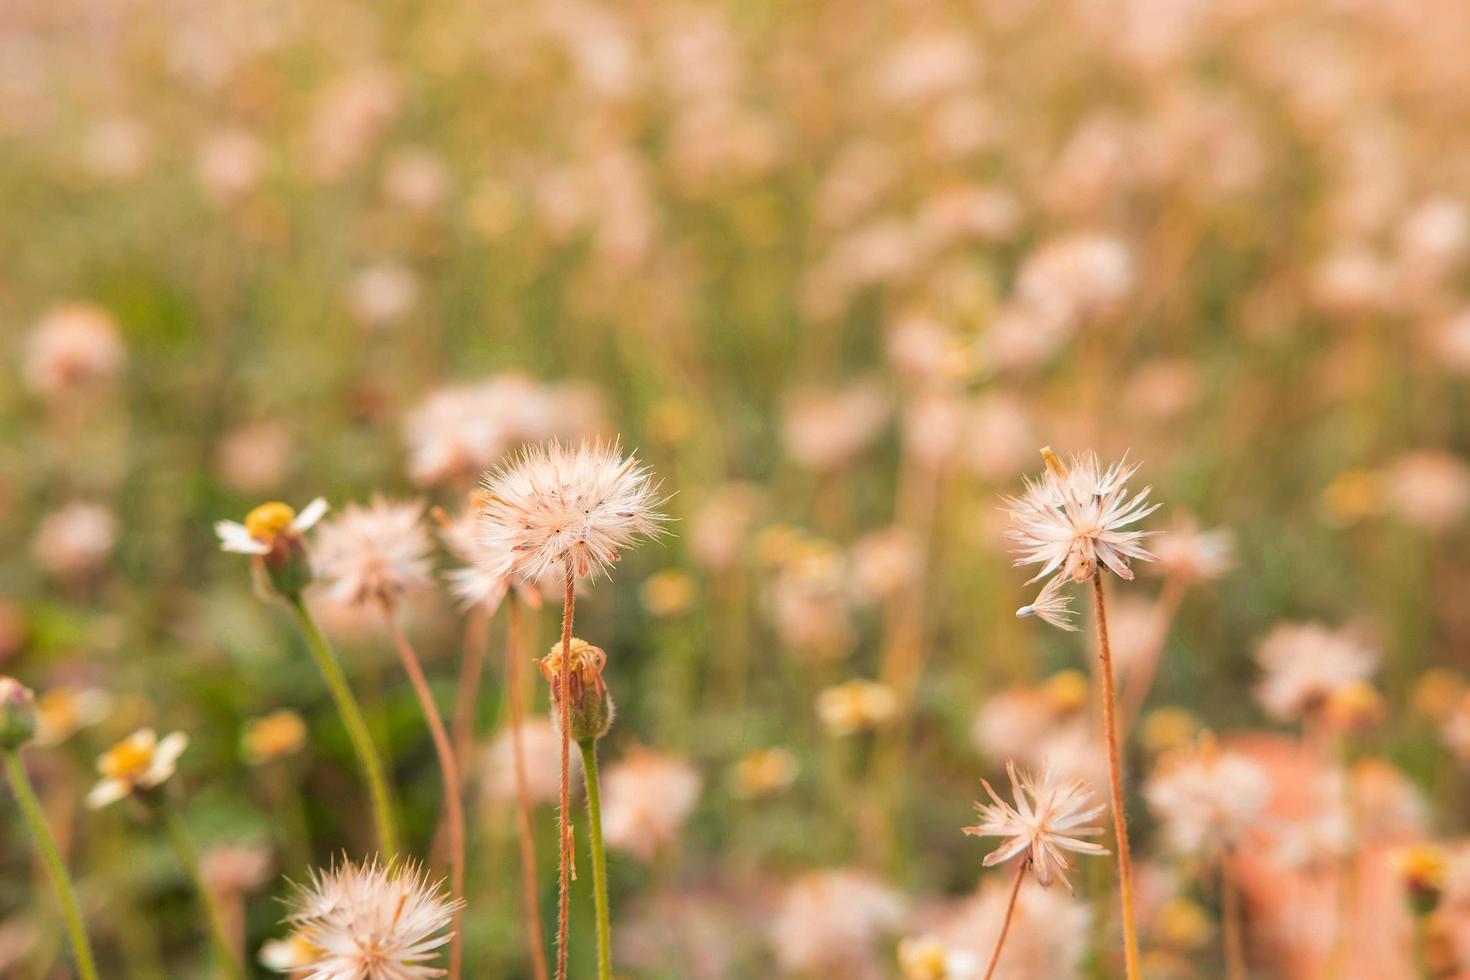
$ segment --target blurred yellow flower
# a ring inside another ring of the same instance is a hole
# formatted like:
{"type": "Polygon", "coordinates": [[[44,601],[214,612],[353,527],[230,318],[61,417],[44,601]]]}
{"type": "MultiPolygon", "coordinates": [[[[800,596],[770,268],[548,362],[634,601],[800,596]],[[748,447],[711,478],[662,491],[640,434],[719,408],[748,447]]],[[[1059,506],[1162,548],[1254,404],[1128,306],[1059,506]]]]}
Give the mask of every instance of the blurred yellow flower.
{"type": "Polygon", "coordinates": [[[734,767],[734,780],[736,793],[747,798],[758,798],[768,796],[788,788],[794,781],[799,770],[798,760],[790,751],[779,747],[769,747],[752,751],[740,759],[734,767]]]}
{"type": "Polygon", "coordinates": [[[897,698],[893,690],[885,684],[859,679],[855,679],[824,690],[818,694],[816,706],[819,718],[830,734],[837,736],[845,736],[880,727],[892,720],[898,710],[897,698]]]}
{"type": "Polygon", "coordinates": [[[306,724],[299,714],[288,709],[282,709],[245,723],[241,738],[242,755],[250,765],[260,765],[299,752],[305,746],[308,734],[306,724]]]}
{"type": "Polygon", "coordinates": [[[654,574],[645,581],[641,589],[641,599],[646,610],[655,617],[668,617],[677,615],[688,610],[696,599],[696,586],[691,576],[679,569],[667,569],[654,574]]]}
{"type": "Polygon", "coordinates": [[[175,772],[178,759],[188,745],[188,735],[177,731],[159,740],[152,728],[143,728],[127,737],[99,757],[96,768],[103,777],[88,794],[86,801],[89,808],[96,809],[106,806],[138,791],[156,788],[169,779],[175,772]]]}

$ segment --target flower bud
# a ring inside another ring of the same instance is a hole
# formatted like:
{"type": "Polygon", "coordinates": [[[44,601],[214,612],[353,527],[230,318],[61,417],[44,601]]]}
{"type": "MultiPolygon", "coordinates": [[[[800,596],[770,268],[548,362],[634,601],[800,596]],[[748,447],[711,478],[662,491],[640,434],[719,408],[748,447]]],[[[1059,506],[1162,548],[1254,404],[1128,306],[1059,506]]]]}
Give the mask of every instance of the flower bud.
{"type": "MultiPolygon", "coordinates": [[[[608,731],[614,718],[615,708],[602,677],[602,670],[606,661],[606,652],[574,636],[569,643],[569,684],[567,694],[571,739],[578,742],[599,739],[608,731]]],[[[563,701],[561,689],[562,645],[558,642],[538,664],[541,673],[551,685],[553,717],[561,724],[557,712],[563,701]]]]}
{"type": "Polygon", "coordinates": [[[1442,849],[1432,844],[1417,844],[1407,848],[1398,855],[1398,870],[1405,887],[1411,909],[1418,916],[1425,916],[1433,912],[1439,903],[1448,873],[1447,859],[1442,849]]]}
{"type": "Polygon", "coordinates": [[[37,715],[33,693],[13,678],[0,675],[0,750],[12,751],[22,746],[34,736],[37,726],[37,715]]]}

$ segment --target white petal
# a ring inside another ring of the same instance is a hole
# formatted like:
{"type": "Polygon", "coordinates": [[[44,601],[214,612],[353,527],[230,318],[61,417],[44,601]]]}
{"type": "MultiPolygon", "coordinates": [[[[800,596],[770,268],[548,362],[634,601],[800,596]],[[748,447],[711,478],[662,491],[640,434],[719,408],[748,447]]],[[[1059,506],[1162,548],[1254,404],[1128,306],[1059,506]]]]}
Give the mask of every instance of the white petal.
{"type": "Polygon", "coordinates": [[[99,809],[117,801],[128,795],[131,787],[126,783],[117,780],[107,779],[96,784],[86,797],[86,804],[89,809],[99,809]]]}
{"type": "Polygon", "coordinates": [[[329,510],[329,506],[324,498],[318,497],[311,501],[297,516],[291,526],[293,530],[299,533],[308,530],[318,522],[329,510]]]}
{"type": "Polygon", "coordinates": [[[266,554],[271,549],[267,545],[254,539],[243,525],[232,521],[220,521],[215,524],[215,531],[221,542],[221,549],[227,552],[250,554],[266,554]]]}

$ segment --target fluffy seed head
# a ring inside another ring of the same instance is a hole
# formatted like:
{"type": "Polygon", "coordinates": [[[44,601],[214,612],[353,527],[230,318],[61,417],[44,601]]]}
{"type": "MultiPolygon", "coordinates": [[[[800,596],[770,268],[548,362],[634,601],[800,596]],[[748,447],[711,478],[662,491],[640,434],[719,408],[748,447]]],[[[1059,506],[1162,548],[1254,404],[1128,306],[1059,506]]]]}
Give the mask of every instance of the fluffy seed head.
{"type": "Polygon", "coordinates": [[[573,449],[554,442],[527,449],[514,461],[485,479],[481,524],[487,547],[497,554],[497,574],[515,572],[532,581],[540,580],[565,562],[578,577],[593,577],[608,570],[639,535],[657,535],[667,518],[658,511],[658,487],[634,456],[623,456],[619,445],[585,442],[573,449]]]}
{"type": "Polygon", "coordinates": [[[307,980],[414,980],[443,976],[445,971],[430,964],[452,936],[446,931],[459,904],[443,896],[441,887],[431,882],[422,868],[410,864],[390,871],[375,859],[360,866],[345,861],[329,871],[314,870],[310,883],[298,887],[287,921],[311,956],[308,962],[297,967],[307,980]]]}
{"type": "Polygon", "coordinates": [[[359,605],[370,601],[394,602],[402,593],[432,586],[430,555],[432,543],[420,518],[424,510],[421,502],[392,502],[376,496],[367,507],[349,503],[339,516],[321,526],[312,556],[317,573],[328,582],[327,596],[334,601],[359,605]]]}

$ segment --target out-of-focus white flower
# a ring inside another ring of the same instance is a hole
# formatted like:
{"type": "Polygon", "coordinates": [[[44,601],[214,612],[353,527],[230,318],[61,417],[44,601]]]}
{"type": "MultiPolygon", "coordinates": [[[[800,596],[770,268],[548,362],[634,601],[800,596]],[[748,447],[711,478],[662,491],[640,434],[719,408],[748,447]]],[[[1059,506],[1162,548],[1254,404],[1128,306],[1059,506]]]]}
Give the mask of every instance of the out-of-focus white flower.
{"type": "Polygon", "coordinates": [[[1175,577],[1186,583],[1214,581],[1224,577],[1234,565],[1234,534],[1228,529],[1201,530],[1193,519],[1182,515],[1169,529],[1157,537],[1150,545],[1158,568],[1163,574],[1175,577]]]}
{"type": "Polygon", "coordinates": [[[265,161],[265,150],[259,139],[247,130],[232,127],[218,129],[206,135],[197,150],[196,171],[199,182],[210,199],[221,204],[230,203],[250,193],[259,182],[265,161]]]}
{"type": "Polygon", "coordinates": [[[383,196],[392,204],[411,211],[424,212],[432,210],[442,202],[449,188],[449,174],[439,156],[423,148],[405,148],[394,153],[385,164],[382,180],[383,196]]]}
{"type": "Polygon", "coordinates": [[[159,740],[152,728],[143,728],[118,743],[98,758],[97,768],[102,777],[85,798],[88,808],[98,809],[117,801],[141,789],[146,790],[160,786],[175,773],[178,759],[189,744],[188,735],[177,731],[159,740]]]}
{"type": "Polygon", "coordinates": [[[384,261],[368,265],[354,274],[347,287],[347,299],[351,313],[363,325],[372,328],[387,327],[405,318],[417,305],[420,291],[419,280],[413,271],[402,264],[384,261]]]}
{"type": "MultiPolygon", "coordinates": [[[[1061,890],[1044,888],[1034,882],[1022,882],[1005,945],[991,980],[1077,980],[1090,939],[1089,929],[1091,918],[1088,905],[1061,890]]],[[[987,961],[995,947],[1006,913],[1011,883],[993,876],[975,895],[963,901],[932,927],[932,933],[952,951],[966,951],[980,962],[987,961]]]]}
{"type": "Polygon", "coordinates": [[[823,471],[837,468],[851,461],[876,438],[888,418],[890,409],[888,398],[874,382],[860,382],[841,390],[829,393],[809,392],[799,394],[786,411],[781,428],[782,442],[792,460],[804,468],[823,471]]]}
{"type": "Polygon", "coordinates": [[[367,507],[351,503],[336,517],[320,527],[312,554],[313,567],[327,583],[325,596],[333,601],[351,604],[392,603],[405,593],[433,586],[431,557],[432,543],[421,519],[424,508],[422,501],[394,502],[376,496],[367,507]]]}
{"type": "Polygon", "coordinates": [[[899,895],[866,872],[841,869],[808,873],[790,884],[783,895],[770,926],[770,936],[781,969],[791,973],[821,976],[866,977],[873,964],[876,948],[883,935],[898,929],[906,911],[899,895]]]}
{"type": "Polygon", "coordinates": [[[216,468],[222,482],[238,493],[259,494],[276,488],[283,482],[293,447],[293,439],[288,426],[274,420],[250,423],[236,428],[224,435],[216,452],[216,468]]]}
{"type": "Polygon", "coordinates": [[[86,576],[101,569],[116,544],[119,533],[119,523],[113,512],[102,505],[75,502],[43,517],[32,541],[31,552],[38,566],[50,573],[67,578],[86,576]]]}
{"type": "Polygon", "coordinates": [[[1243,756],[1219,749],[1209,740],[1195,751],[1167,754],[1145,787],[1145,798],[1163,827],[1164,835],[1171,849],[1184,856],[1212,858],[1245,844],[1251,831],[1256,828],[1272,794],[1269,776],[1258,764],[1243,756]]]}
{"type": "Polygon", "coordinates": [[[101,119],[94,123],[86,134],[78,157],[90,176],[104,180],[121,182],[130,180],[140,175],[148,163],[151,140],[149,131],[141,121],[127,116],[114,116],[101,119]]]}
{"type": "Polygon", "coordinates": [[[904,980],[965,980],[979,975],[980,964],[978,958],[968,950],[952,948],[933,936],[926,934],[918,937],[907,937],[899,942],[897,953],[899,965],[904,980]]]}
{"type": "Polygon", "coordinates": [[[604,836],[609,846],[629,851],[643,861],[651,860],[659,846],[673,842],[698,800],[703,780],[698,771],[686,761],[675,756],[639,749],[624,760],[608,768],[603,778],[603,822],[604,836]]]}
{"type": "MultiPolygon", "coordinates": [[[[525,764],[525,774],[528,797],[534,803],[550,803],[559,799],[560,781],[559,775],[560,741],[559,732],[547,718],[535,718],[523,721],[518,730],[525,764]]],[[[499,803],[516,799],[513,732],[508,728],[497,733],[483,753],[481,766],[482,792],[486,801],[499,803]]],[[[573,751],[570,755],[571,774],[575,784],[582,763],[580,754],[573,751]]]]}
{"type": "Polygon", "coordinates": [[[1006,838],[1004,844],[983,858],[983,866],[991,867],[1024,853],[1037,882],[1045,888],[1058,878],[1070,893],[1073,889],[1065,873],[1073,868],[1065,853],[1104,854],[1107,849],[1080,837],[1099,833],[1101,829],[1086,824],[1105,810],[1105,804],[1092,805],[1089,793],[1082,780],[1065,783],[1054,782],[1047,768],[1036,774],[1019,775],[1013,762],[1008,761],[1007,768],[1015,801],[1014,806],[1002,800],[986,780],[981,782],[992,803],[975,805],[982,822],[975,826],[963,828],[965,834],[973,836],[997,836],[1006,838]]]}
{"type": "Polygon", "coordinates": [[[1377,665],[1378,653],[1344,631],[1335,631],[1317,624],[1286,624],[1274,628],[1260,644],[1256,658],[1264,673],[1256,689],[1257,699],[1269,715],[1282,720],[1297,720],[1322,708],[1335,691],[1370,678],[1377,665]]]}
{"type": "Polygon", "coordinates": [[[1402,454],[1386,468],[1381,479],[1382,490],[1392,511],[1406,522],[1432,531],[1445,532],[1460,525],[1470,507],[1470,465],[1452,453],[1432,450],[1422,450],[1402,454]]]}
{"type": "Polygon", "coordinates": [[[323,951],[309,941],[303,933],[296,932],[284,939],[269,940],[262,944],[258,957],[260,963],[268,969],[282,973],[298,973],[307,969],[321,956],[323,951]]]}

